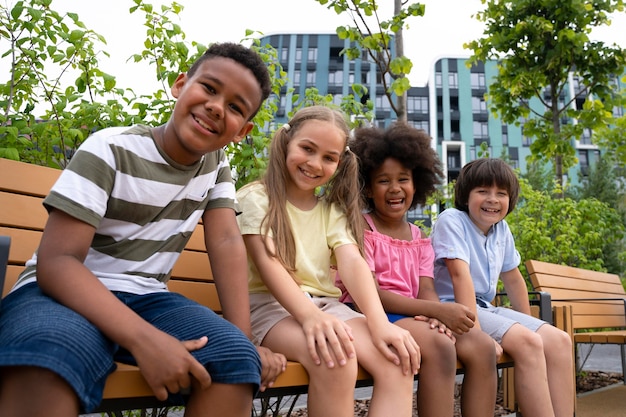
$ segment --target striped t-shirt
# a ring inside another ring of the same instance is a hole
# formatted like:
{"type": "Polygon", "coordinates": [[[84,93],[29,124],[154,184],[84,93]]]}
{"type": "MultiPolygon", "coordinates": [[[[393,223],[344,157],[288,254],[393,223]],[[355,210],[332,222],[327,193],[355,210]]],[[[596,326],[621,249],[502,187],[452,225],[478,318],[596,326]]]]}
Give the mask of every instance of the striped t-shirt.
{"type": "MultiPolygon", "coordinates": [[[[194,165],[186,166],[176,163],[157,146],[146,126],[106,128],[94,134],[81,146],[44,200],[47,209],[56,208],[95,227],[96,232],[84,263],[110,290],[142,294],[166,290],[166,283],[170,276],[173,266],[206,209],[227,207],[236,210],[235,190],[230,171],[230,167],[222,150],[209,153],[194,165]]],[[[14,289],[36,279],[36,253],[21,274],[14,289]]]]}

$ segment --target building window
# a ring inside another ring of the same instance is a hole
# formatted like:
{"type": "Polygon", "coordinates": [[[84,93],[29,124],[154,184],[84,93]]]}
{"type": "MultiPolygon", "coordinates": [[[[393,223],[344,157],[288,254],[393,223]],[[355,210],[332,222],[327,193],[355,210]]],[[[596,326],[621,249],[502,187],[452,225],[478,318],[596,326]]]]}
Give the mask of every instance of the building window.
{"type": "Polygon", "coordinates": [[[281,55],[280,60],[284,62],[286,62],[288,59],[289,50],[287,47],[283,47],[281,50],[281,55]]]}
{"type": "Polygon", "coordinates": [[[427,114],[428,112],[428,97],[412,96],[407,98],[407,111],[409,112],[427,114]]]}
{"type": "Polygon", "coordinates": [[[474,114],[480,114],[487,113],[487,108],[486,103],[484,99],[484,97],[472,97],[472,110],[474,114]]]}
{"type": "Polygon", "coordinates": [[[337,71],[333,71],[329,72],[329,85],[341,86],[343,83],[343,73],[342,69],[337,71]]]}
{"type": "Polygon", "coordinates": [[[301,73],[299,70],[295,70],[297,71],[294,71],[293,80],[294,85],[299,85],[301,82],[301,73]]]}
{"type": "Polygon", "coordinates": [[[315,85],[316,81],[316,72],[314,71],[308,71],[307,73],[307,77],[306,84],[309,85],[315,85]]]}
{"type": "MultiPolygon", "coordinates": [[[[386,85],[391,85],[391,84],[393,81],[390,74],[388,73],[386,74],[384,74],[384,78],[386,85]]],[[[383,83],[383,74],[377,71],[376,76],[377,84],[382,85],[383,83]]]]}
{"type": "Polygon", "coordinates": [[[317,62],[318,49],[316,48],[309,48],[308,50],[307,61],[310,62],[317,62]]]}
{"type": "Polygon", "coordinates": [[[474,121],[473,124],[473,130],[474,138],[477,139],[488,139],[489,135],[488,128],[488,123],[486,122],[482,122],[474,121]]]}
{"type": "Polygon", "coordinates": [[[450,169],[460,169],[461,167],[461,158],[460,151],[458,150],[449,150],[448,154],[447,155],[447,168],[450,169]]]}
{"type": "Polygon", "coordinates": [[[302,61],[302,48],[297,48],[295,52],[295,62],[297,63],[301,63],[302,61]]]}
{"type": "Polygon", "coordinates": [[[486,88],[485,75],[484,73],[471,73],[471,88],[474,89],[484,89],[486,88]]]}
{"type": "Polygon", "coordinates": [[[455,72],[451,72],[449,73],[448,74],[448,80],[449,88],[458,88],[458,74],[455,72]]]}
{"type": "Polygon", "coordinates": [[[502,145],[504,146],[508,146],[509,142],[508,137],[508,131],[503,126],[502,135],[502,145]]]}
{"type": "Polygon", "coordinates": [[[375,106],[377,110],[390,110],[391,108],[388,97],[386,96],[376,96],[375,102],[375,106]]]}
{"type": "Polygon", "coordinates": [[[435,84],[436,88],[442,88],[443,86],[443,79],[442,74],[441,72],[437,72],[435,75],[435,84]]]}
{"type": "Polygon", "coordinates": [[[414,128],[423,130],[427,133],[429,133],[429,125],[428,121],[424,121],[410,121],[409,122],[414,128]]]}

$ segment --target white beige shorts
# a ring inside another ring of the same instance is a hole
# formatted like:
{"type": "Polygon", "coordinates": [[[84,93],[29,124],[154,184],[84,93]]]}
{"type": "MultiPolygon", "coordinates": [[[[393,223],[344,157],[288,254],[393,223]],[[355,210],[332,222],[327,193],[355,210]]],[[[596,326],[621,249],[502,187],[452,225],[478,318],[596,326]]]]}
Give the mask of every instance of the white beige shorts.
{"type": "MultiPolygon", "coordinates": [[[[259,346],[272,327],[285,318],[291,315],[271,294],[264,293],[262,294],[250,294],[250,300],[251,322],[253,343],[259,346]]],[[[340,302],[338,298],[330,297],[322,297],[312,296],[310,299],[315,305],[323,311],[332,315],[343,321],[347,321],[356,318],[364,317],[364,315],[351,309],[350,307],[340,302]]]]}

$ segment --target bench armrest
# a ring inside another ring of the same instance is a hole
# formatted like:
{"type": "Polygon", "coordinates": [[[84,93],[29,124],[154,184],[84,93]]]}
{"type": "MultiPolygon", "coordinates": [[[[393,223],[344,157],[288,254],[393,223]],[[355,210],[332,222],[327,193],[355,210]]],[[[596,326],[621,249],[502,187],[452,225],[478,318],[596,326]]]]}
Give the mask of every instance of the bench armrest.
{"type": "Polygon", "coordinates": [[[6,273],[9,255],[10,243],[10,236],[0,236],[0,300],[2,297],[6,273]]]}
{"type": "MultiPolygon", "coordinates": [[[[528,291],[530,306],[535,305],[539,307],[539,318],[544,321],[553,324],[552,310],[551,301],[552,303],[551,296],[548,292],[540,291],[528,291]]],[[[498,301],[507,296],[507,293],[502,292],[496,294],[495,302],[496,306],[503,304],[498,301]]]]}

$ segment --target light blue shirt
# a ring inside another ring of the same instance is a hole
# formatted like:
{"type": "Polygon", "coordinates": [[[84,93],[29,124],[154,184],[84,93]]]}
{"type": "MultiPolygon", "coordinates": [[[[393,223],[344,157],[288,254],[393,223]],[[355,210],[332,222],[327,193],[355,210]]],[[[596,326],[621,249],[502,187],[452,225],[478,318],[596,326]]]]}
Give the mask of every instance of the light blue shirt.
{"type": "Polygon", "coordinates": [[[435,286],[441,301],[454,301],[454,293],[451,278],[444,259],[459,259],[468,263],[475,288],[477,303],[486,307],[495,297],[500,274],[518,267],[521,258],[515,247],[513,236],[505,220],[500,221],[491,228],[486,237],[482,232],[471,220],[468,214],[455,208],[450,208],[443,211],[438,217],[433,227],[431,237],[435,255],[435,263],[434,270],[435,286]]]}

